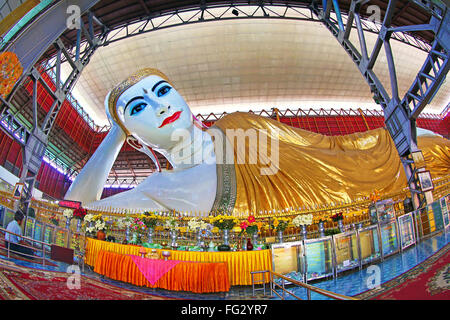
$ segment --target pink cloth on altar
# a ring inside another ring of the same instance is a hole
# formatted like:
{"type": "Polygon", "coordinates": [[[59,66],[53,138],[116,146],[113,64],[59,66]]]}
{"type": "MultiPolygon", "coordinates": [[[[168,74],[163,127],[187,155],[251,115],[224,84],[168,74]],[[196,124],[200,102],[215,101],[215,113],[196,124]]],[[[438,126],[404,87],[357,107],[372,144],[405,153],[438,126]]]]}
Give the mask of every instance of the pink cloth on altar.
{"type": "Polygon", "coordinates": [[[165,274],[169,271],[179,263],[182,262],[177,260],[160,260],[144,258],[133,255],[129,255],[140,271],[149,282],[153,285],[165,274]]]}

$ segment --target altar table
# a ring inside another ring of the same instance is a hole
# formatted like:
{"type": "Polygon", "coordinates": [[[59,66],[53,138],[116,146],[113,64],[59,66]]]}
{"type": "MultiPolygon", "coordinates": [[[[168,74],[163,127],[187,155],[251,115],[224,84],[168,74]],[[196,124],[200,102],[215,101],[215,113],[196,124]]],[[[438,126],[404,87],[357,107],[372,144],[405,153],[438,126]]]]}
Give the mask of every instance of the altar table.
{"type": "Polygon", "coordinates": [[[223,263],[191,262],[171,260],[167,261],[161,260],[154,260],[126,254],[122,254],[101,250],[95,262],[94,272],[101,274],[111,279],[129,283],[139,286],[146,286],[152,288],[160,288],[175,291],[187,291],[197,293],[224,292],[229,291],[230,287],[227,265],[223,263]],[[155,276],[154,272],[159,273],[155,276]]]}
{"type": "MultiPolygon", "coordinates": [[[[188,251],[166,250],[172,252],[169,259],[176,260],[196,262],[223,262],[227,264],[229,281],[230,285],[252,285],[251,272],[253,271],[272,270],[272,258],[270,250],[239,251],[237,252],[200,252],[188,251]]],[[[101,251],[107,251],[127,255],[131,255],[140,256],[140,251],[142,247],[131,245],[127,245],[97,240],[90,238],[86,238],[86,248],[85,263],[91,266],[95,266],[96,261],[101,251]]],[[[264,279],[267,284],[270,280],[267,272],[264,279]]],[[[157,249],[160,258],[162,249],[157,249]]],[[[147,252],[151,252],[151,248],[144,248],[147,252]]]]}

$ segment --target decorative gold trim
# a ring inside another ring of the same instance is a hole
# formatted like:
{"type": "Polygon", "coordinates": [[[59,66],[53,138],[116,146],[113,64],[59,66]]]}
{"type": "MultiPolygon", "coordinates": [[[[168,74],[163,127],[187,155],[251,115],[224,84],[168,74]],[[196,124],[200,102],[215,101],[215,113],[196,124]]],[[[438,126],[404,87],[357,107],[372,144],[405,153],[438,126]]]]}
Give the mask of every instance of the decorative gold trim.
{"type": "MultiPolygon", "coordinates": [[[[228,165],[227,160],[230,156],[227,157],[227,152],[232,152],[227,146],[228,141],[225,134],[219,127],[214,125],[210,128],[218,130],[222,137],[222,145],[217,144],[214,142],[216,153],[216,155],[222,155],[222,161],[216,164],[217,174],[217,188],[215,200],[211,210],[211,212],[221,212],[226,213],[233,212],[236,200],[236,176],[234,163],[228,165]],[[219,147],[224,149],[218,150],[219,147]]],[[[230,159],[233,159],[232,155],[230,159]]]]}

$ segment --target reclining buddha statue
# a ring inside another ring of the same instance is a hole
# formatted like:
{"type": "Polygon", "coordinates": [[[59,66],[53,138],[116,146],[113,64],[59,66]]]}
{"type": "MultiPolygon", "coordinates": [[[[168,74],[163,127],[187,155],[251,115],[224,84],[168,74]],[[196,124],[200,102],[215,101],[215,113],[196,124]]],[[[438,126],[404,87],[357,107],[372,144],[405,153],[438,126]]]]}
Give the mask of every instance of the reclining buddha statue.
{"type": "MultiPolygon", "coordinates": [[[[383,194],[399,191],[407,186],[404,170],[394,144],[387,130],[383,128],[341,136],[327,136],[292,127],[272,119],[248,113],[237,112],[224,116],[209,128],[204,127],[195,117],[168,77],[158,70],[148,68],[136,72],[109,92],[105,100],[105,109],[111,124],[110,131],[75,179],[66,194],[65,199],[81,201],[83,205],[92,208],[98,207],[153,210],[157,211],[202,212],[252,213],[257,216],[262,213],[325,204],[348,202],[360,197],[367,197],[375,190],[383,194]],[[148,156],[159,166],[153,149],[166,157],[174,170],[157,170],[134,188],[100,200],[106,181],[119,152],[126,141],[148,156]]],[[[450,142],[440,136],[429,133],[418,137],[418,147],[422,150],[429,170],[434,177],[448,174],[450,166],[450,142]]]]}

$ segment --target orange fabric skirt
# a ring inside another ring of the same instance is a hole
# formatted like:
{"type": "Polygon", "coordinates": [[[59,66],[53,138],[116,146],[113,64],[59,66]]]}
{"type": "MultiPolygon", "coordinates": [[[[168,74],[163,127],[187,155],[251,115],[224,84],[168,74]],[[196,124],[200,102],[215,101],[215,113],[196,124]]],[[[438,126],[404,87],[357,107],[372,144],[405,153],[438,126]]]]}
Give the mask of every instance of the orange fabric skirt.
{"type": "Polygon", "coordinates": [[[228,269],[226,263],[204,263],[180,262],[166,273],[153,285],[147,280],[129,255],[121,254],[105,251],[100,251],[94,267],[94,272],[101,274],[109,278],[116,280],[133,284],[139,286],[144,286],[152,288],[161,288],[176,291],[188,291],[196,293],[221,292],[229,291],[230,287],[228,273],[228,269]]]}
{"type": "MultiPolygon", "coordinates": [[[[235,252],[199,252],[189,251],[167,250],[171,252],[170,259],[176,260],[198,262],[221,262],[226,263],[228,270],[228,278],[230,285],[252,285],[251,272],[255,271],[272,270],[272,258],[270,250],[241,251],[235,252]]],[[[107,251],[125,255],[135,255],[140,256],[140,251],[142,247],[131,245],[127,245],[102,241],[90,238],[86,238],[86,248],[85,263],[94,267],[101,251],[107,251]]],[[[267,283],[270,281],[268,272],[266,273],[264,281],[267,283]]],[[[156,249],[160,259],[164,258],[160,253],[164,250],[156,249]]],[[[151,248],[143,248],[147,252],[151,252],[151,248]]],[[[115,265],[110,268],[119,268],[115,265]]],[[[118,271],[108,271],[111,272],[120,272],[118,271]]],[[[175,268],[171,270],[179,270],[175,268]]]]}

